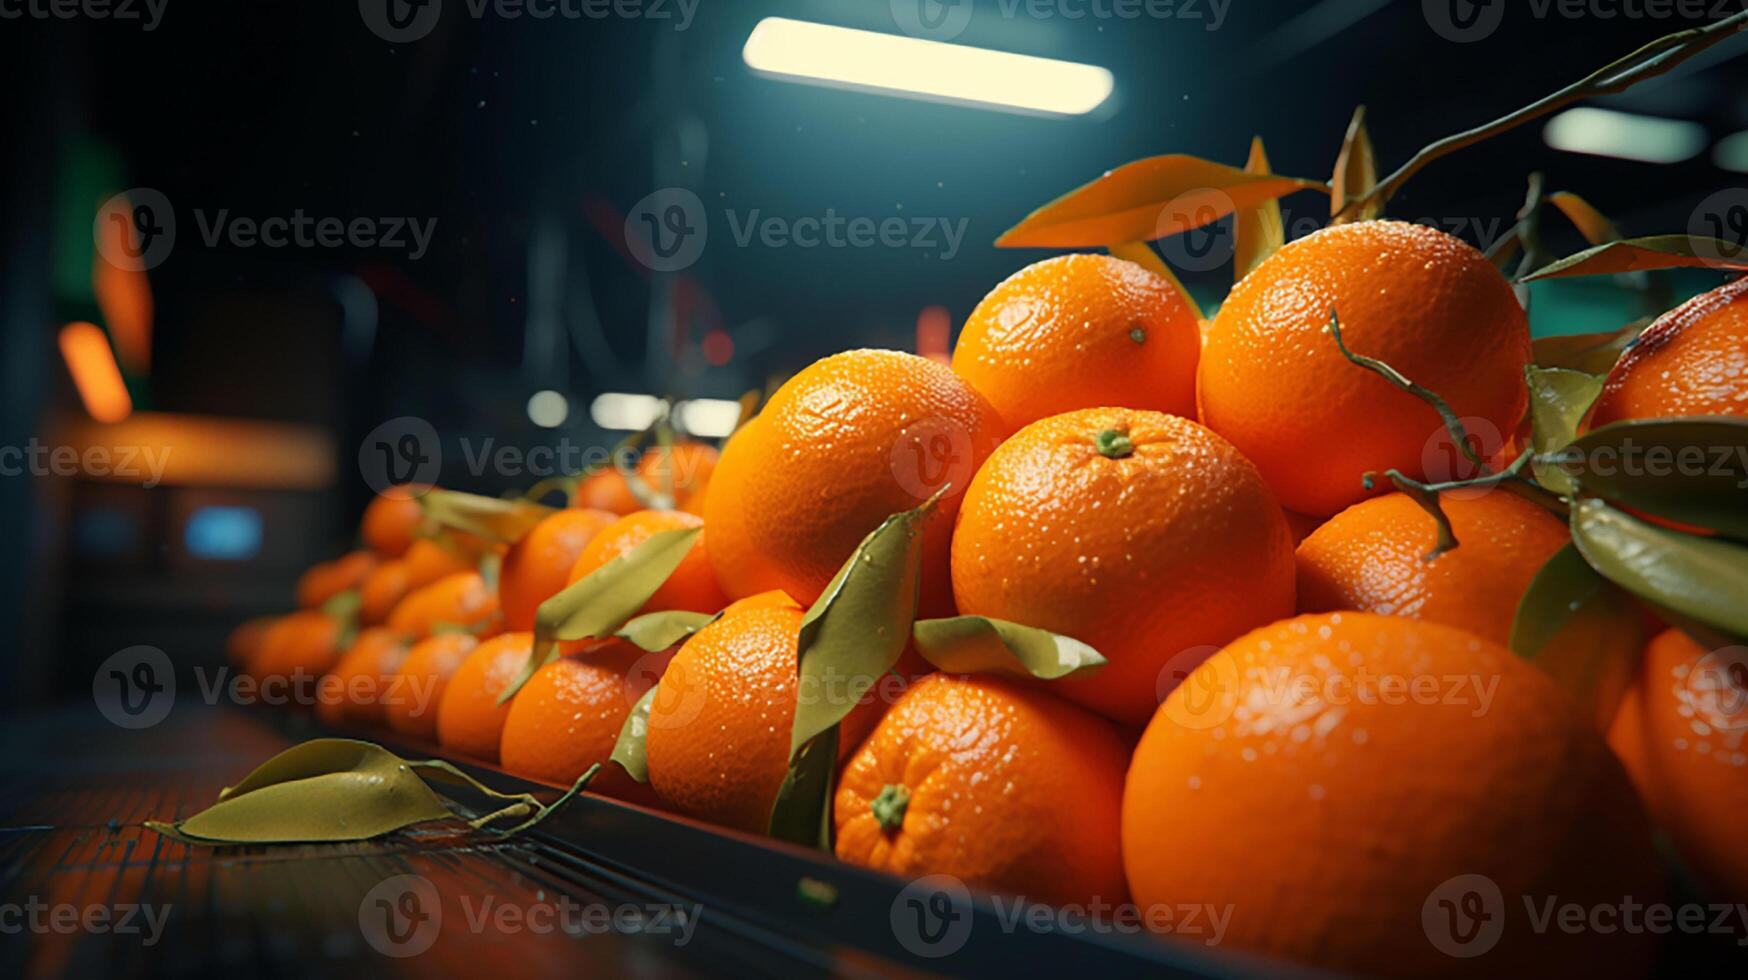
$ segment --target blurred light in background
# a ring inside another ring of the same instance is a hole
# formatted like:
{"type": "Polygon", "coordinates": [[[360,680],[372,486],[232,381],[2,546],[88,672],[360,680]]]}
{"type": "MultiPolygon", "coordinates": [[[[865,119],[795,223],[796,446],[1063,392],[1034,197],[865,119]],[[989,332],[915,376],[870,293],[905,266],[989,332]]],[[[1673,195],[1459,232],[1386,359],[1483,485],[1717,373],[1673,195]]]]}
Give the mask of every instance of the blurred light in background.
{"type": "Polygon", "coordinates": [[[543,390],[533,394],[529,399],[527,405],[527,412],[530,419],[535,425],[546,428],[555,428],[563,424],[569,416],[569,403],[567,398],[559,392],[552,390],[543,390]]]}
{"type": "Polygon", "coordinates": [[[1713,161],[1721,168],[1737,172],[1748,173],[1748,130],[1722,138],[1713,148],[1713,161]]]}
{"type": "Polygon", "coordinates": [[[675,419],[679,426],[691,435],[704,438],[721,438],[731,435],[740,417],[741,408],[738,402],[713,399],[695,399],[679,403],[674,410],[675,419]]]}
{"type": "Polygon", "coordinates": [[[707,363],[719,367],[728,364],[734,354],[735,345],[731,336],[724,330],[719,328],[708,331],[701,341],[701,351],[707,363]]]}
{"type": "Polygon", "coordinates": [[[73,530],[73,542],[76,553],[85,558],[113,558],[127,553],[137,548],[140,531],[137,521],[129,514],[113,507],[89,507],[76,515],[73,530]]]}
{"type": "Polygon", "coordinates": [[[940,305],[930,305],[919,312],[916,328],[916,352],[921,356],[946,364],[950,362],[950,345],[951,322],[949,312],[940,305]]]}
{"type": "Polygon", "coordinates": [[[650,395],[619,393],[605,393],[596,397],[590,407],[591,420],[602,429],[638,431],[647,428],[662,415],[664,404],[662,400],[650,395]]]}
{"type": "Polygon", "coordinates": [[[743,59],[753,70],[779,78],[929,100],[1058,115],[1082,115],[1095,109],[1111,95],[1114,85],[1112,73],[1101,67],[769,16],[756,25],[743,48],[743,59]]]}
{"type": "Polygon", "coordinates": [[[77,321],[64,325],[59,336],[59,345],[77,390],[88,414],[98,422],[113,423],[125,419],[132,411],[132,403],[108,340],[101,328],[89,322],[77,321]]]}
{"type": "Polygon", "coordinates": [[[1544,131],[1544,139],[1548,146],[1563,151],[1653,163],[1676,163],[1697,156],[1706,147],[1707,135],[1703,126],[1689,121],[1631,114],[1610,110],[1584,107],[1567,110],[1549,121],[1544,131]]]}
{"type": "Polygon", "coordinates": [[[260,513],[253,508],[237,506],[206,506],[197,510],[189,517],[184,530],[184,547],[192,557],[211,560],[247,560],[259,553],[262,540],[262,521],[260,513]]]}

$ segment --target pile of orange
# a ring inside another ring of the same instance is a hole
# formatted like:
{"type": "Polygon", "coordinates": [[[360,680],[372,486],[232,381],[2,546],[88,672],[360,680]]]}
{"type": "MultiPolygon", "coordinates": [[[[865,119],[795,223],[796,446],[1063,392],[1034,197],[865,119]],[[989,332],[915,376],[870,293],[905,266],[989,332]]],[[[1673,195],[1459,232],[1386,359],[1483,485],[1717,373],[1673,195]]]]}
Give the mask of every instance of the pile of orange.
{"type": "MultiPolygon", "coordinates": [[[[1210,323],[1201,324],[1174,283],[1120,258],[1080,254],[1034,263],[1003,282],[971,313],[949,366],[902,352],[857,349],[822,359],[791,377],[721,449],[685,440],[586,476],[571,501],[513,542],[485,546],[433,527],[394,494],[373,503],[361,529],[366,550],[311,571],[299,588],[304,610],[237,634],[238,654],[258,675],[300,669],[382,694],[331,714],[340,724],[378,724],[555,785],[607,763],[594,789],[755,835],[765,833],[788,768],[798,702],[803,616],[865,539],[890,516],[920,507],[918,617],[981,616],[1048,631],[1092,647],[1107,661],[1096,673],[1053,681],[933,672],[915,649],[843,724],[831,819],[838,858],[906,876],[939,875],[1048,902],[1228,909],[1230,947],[1342,973],[1448,973],[1470,965],[1444,917],[1483,906],[1504,928],[1476,963],[1494,972],[1632,972],[1650,961],[1652,935],[1536,932],[1523,909],[1549,898],[1591,906],[1659,900],[1666,888],[1645,807],[1700,878],[1732,900],[1748,896],[1748,854],[1738,830],[1748,791],[1742,708],[1748,672],[1672,633],[1652,644],[1612,738],[1633,780],[1584,711],[1548,674],[1506,650],[1518,605],[1539,568],[1570,541],[1564,522],[1538,503],[1499,489],[1446,496],[1444,506],[1461,546],[1432,558],[1439,527],[1415,500],[1366,475],[1387,471],[1437,483],[1443,422],[1431,406],[1342,355],[1330,325],[1333,310],[1350,351],[1379,359],[1443,397],[1468,423],[1516,433],[1526,410],[1529,325],[1508,281],[1472,246],[1421,225],[1367,220],[1334,226],[1284,246],[1244,277],[1210,323]],[[666,531],[704,529],[641,611],[721,614],[671,649],[652,654],[613,638],[568,642],[507,701],[500,699],[535,654],[540,604],[666,531]],[[607,762],[635,706],[658,680],[645,723],[647,786],[607,762]],[[348,589],[359,592],[363,633],[334,604],[348,589]]],[[[1748,412],[1748,278],[1672,312],[1620,360],[1591,421],[1748,412]]]]}

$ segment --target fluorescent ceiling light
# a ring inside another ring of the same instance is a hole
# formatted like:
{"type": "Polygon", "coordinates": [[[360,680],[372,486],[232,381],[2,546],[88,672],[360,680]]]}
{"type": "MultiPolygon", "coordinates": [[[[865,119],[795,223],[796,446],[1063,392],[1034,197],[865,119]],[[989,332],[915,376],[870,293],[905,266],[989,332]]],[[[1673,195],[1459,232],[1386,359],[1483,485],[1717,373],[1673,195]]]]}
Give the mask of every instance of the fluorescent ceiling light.
{"type": "Polygon", "coordinates": [[[662,400],[650,395],[619,393],[605,393],[594,398],[590,410],[591,418],[597,426],[605,429],[638,431],[647,428],[660,417],[665,407],[662,400]]]}
{"type": "Polygon", "coordinates": [[[1551,119],[1544,130],[1545,143],[1556,150],[1654,163],[1676,163],[1697,156],[1705,147],[1708,138],[1704,126],[1688,121],[1630,114],[1611,110],[1584,107],[1567,110],[1551,119]]]}
{"type": "Polygon", "coordinates": [[[756,24],[743,49],[743,60],[755,71],[778,78],[922,99],[1033,113],[1070,116],[1088,113],[1107,100],[1115,86],[1111,72],[1101,67],[770,16],[756,24]]]}
{"type": "Polygon", "coordinates": [[[694,399],[677,404],[674,411],[675,419],[683,430],[691,435],[704,438],[721,438],[732,434],[740,416],[740,404],[735,401],[712,399],[694,399]]]}
{"type": "Polygon", "coordinates": [[[1748,131],[1733,134],[1720,140],[1713,149],[1713,161],[1721,168],[1737,172],[1748,173],[1748,131]]]}
{"type": "Polygon", "coordinates": [[[563,394],[554,390],[541,390],[532,395],[527,404],[527,412],[530,419],[535,425],[546,428],[556,428],[565,422],[569,414],[569,401],[563,394]]]}

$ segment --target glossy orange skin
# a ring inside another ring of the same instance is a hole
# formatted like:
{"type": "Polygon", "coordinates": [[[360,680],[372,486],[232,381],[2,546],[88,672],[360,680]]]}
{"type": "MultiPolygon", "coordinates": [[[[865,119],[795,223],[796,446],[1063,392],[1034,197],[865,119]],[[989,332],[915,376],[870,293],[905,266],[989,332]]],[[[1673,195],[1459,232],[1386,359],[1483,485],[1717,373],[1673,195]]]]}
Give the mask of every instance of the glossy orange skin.
{"type": "Polygon", "coordinates": [[[570,571],[589,541],[618,518],[607,510],[569,509],[555,512],[524,534],[507,552],[500,568],[499,598],[506,629],[513,631],[534,630],[537,607],[568,584],[570,571]]]}
{"type": "Polygon", "coordinates": [[[1748,652],[1739,647],[1713,653],[1673,628],[1655,637],[1646,649],[1639,676],[1610,732],[1610,743],[1619,752],[1643,798],[1674,843],[1685,867],[1709,887],[1709,898],[1734,902],[1748,901],[1748,839],[1743,836],[1743,814],[1748,811],[1748,679],[1748,652]]]}
{"type": "Polygon", "coordinates": [[[1070,254],[1042,260],[1019,270],[991,291],[970,314],[954,348],[951,369],[991,402],[1010,432],[1048,416],[1078,409],[1109,406],[1149,410],[1195,418],[1195,376],[1202,342],[1197,318],[1172,283],[1134,263],[1103,254],[1070,254]]]}
{"type": "Polygon", "coordinates": [[[952,676],[935,674],[918,681],[890,710],[842,773],[834,804],[837,857],[848,862],[908,877],[949,873],[974,886],[1017,894],[1046,903],[1123,902],[1127,895],[1119,844],[1120,809],[1129,749],[1110,722],[1037,688],[990,675],[952,676]],[[899,827],[884,830],[870,806],[887,785],[905,786],[910,798],[899,827]]]}
{"type": "Polygon", "coordinates": [[[621,515],[632,514],[645,506],[632,491],[623,474],[610,465],[581,480],[571,502],[571,507],[603,510],[621,515]]]}
{"type": "Polygon", "coordinates": [[[473,571],[455,573],[412,592],[397,605],[387,620],[388,627],[398,632],[415,637],[427,636],[440,626],[467,628],[478,627],[495,619],[499,612],[497,596],[489,589],[480,573],[473,571]]]}
{"type": "Polygon", "coordinates": [[[437,717],[443,695],[450,679],[482,641],[468,633],[456,631],[439,633],[417,641],[410,647],[391,688],[392,696],[383,706],[384,719],[395,731],[433,741],[437,736],[437,717]]]}
{"type": "Polygon", "coordinates": [[[465,551],[458,547],[452,547],[429,538],[419,538],[409,547],[404,558],[407,590],[415,590],[456,573],[475,569],[479,559],[478,554],[465,551]]]}
{"type": "Polygon", "coordinates": [[[264,639],[269,629],[279,617],[273,616],[253,617],[239,625],[227,636],[226,651],[227,659],[231,665],[240,669],[245,669],[264,639]]]}
{"type": "Polygon", "coordinates": [[[1251,458],[1273,486],[1284,508],[1325,517],[1369,495],[1361,483],[1364,473],[1395,468],[1412,478],[1424,477],[1428,442],[1444,430],[1439,416],[1430,406],[1342,356],[1329,329],[1331,309],[1339,311],[1343,339],[1350,351],[1384,361],[1412,380],[1442,395],[1459,416],[1483,418],[1502,434],[1513,433],[1528,403],[1523,371],[1531,358],[1528,322],[1508,283],[1481,253],[1455,237],[1424,226],[1386,220],[1332,226],[1290,243],[1258,266],[1233,289],[1207,336],[1197,379],[1201,420],[1251,458]]]}
{"type": "Polygon", "coordinates": [[[960,612],[1023,623],[1076,638],[1100,651],[1109,663],[1093,676],[1051,683],[1052,692],[1126,724],[1145,724],[1170,683],[1161,672],[1195,666],[1181,657],[1198,647],[1217,647],[1255,626],[1292,614],[1294,599],[1292,540],[1285,517],[1260,474],[1229,443],[1198,424],[1175,416],[1123,409],[1092,409],[1064,414],[1030,425],[1001,446],[979,471],[966,494],[952,543],[952,580],[960,612]],[[1106,429],[1128,434],[1133,454],[1115,460],[1101,454],[1094,441],[1106,429]]]}
{"type": "Polygon", "coordinates": [[[302,676],[313,681],[328,672],[339,659],[341,652],[337,645],[341,637],[342,625],[338,618],[316,610],[304,610],[281,617],[267,630],[249,663],[249,673],[257,678],[302,676]]]}
{"type": "Polygon", "coordinates": [[[378,564],[360,585],[360,606],[359,613],[361,624],[372,625],[382,623],[410,590],[408,562],[402,559],[391,559],[378,564]]]}
{"type": "MultiPolygon", "coordinates": [[[[583,550],[570,570],[567,581],[575,582],[616,558],[629,553],[657,533],[704,526],[704,519],[684,512],[645,510],[621,517],[597,533],[583,550]]],[[[706,550],[707,531],[699,536],[673,573],[656,591],[641,610],[645,612],[677,610],[710,613],[720,611],[730,600],[719,587],[706,550]]]]}
{"type": "Polygon", "coordinates": [[[602,767],[587,787],[592,791],[647,804],[655,802],[654,794],[609,759],[633,704],[646,692],[652,678],[640,675],[650,655],[627,643],[619,642],[582,656],[562,657],[539,669],[513,699],[500,738],[499,758],[506,771],[532,779],[567,786],[598,762],[602,767]]]}
{"type": "Polygon", "coordinates": [[[893,514],[916,508],[943,485],[954,484],[924,523],[920,602],[923,616],[952,615],[947,553],[953,521],[970,476],[1004,435],[1004,427],[990,403],[943,365],[911,354],[879,350],[854,350],[822,359],[791,378],[774,395],[756,421],[738,433],[719,462],[704,510],[714,545],[711,553],[719,581],[734,598],[778,588],[810,605],[869,533],[893,514]]]}
{"type": "Polygon", "coordinates": [[[316,608],[342,592],[359,587],[377,565],[377,557],[369,551],[355,551],[329,562],[321,562],[304,572],[297,583],[297,597],[299,605],[304,608],[316,608]]]}
{"type": "Polygon", "coordinates": [[[417,496],[424,488],[397,487],[375,497],[367,507],[361,520],[360,533],[367,547],[383,558],[398,558],[403,556],[412,544],[424,520],[424,513],[417,496]]]}
{"type": "Polygon", "coordinates": [[[394,680],[409,652],[410,638],[383,626],[361,630],[352,644],[322,681],[316,709],[318,716],[330,724],[381,724],[384,720],[383,702],[395,696],[394,680]]]}
{"type": "Polygon", "coordinates": [[[670,661],[651,704],[646,750],[650,783],[658,796],[676,812],[752,833],[765,833],[776,795],[786,774],[797,692],[798,635],[803,613],[799,608],[770,607],[746,609],[710,624],[691,637],[670,661]]]}
{"type": "Polygon", "coordinates": [[[1342,974],[1409,976],[1638,976],[1648,970],[1658,937],[1647,933],[1534,930],[1524,900],[1594,906],[1661,901],[1665,884],[1649,826],[1620,767],[1582,711],[1533,665],[1468,632],[1438,624],[1360,613],[1300,616],[1253,631],[1206,662],[1171,695],[1144,734],[1128,772],[1121,823],[1125,867],[1135,903],[1209,903],[1232,912],[1222,948],[1267,955],[1342,974]],[[1435,889],[1459,875],[1484,875],[1500,888],[1504,926],[1496,947],[1472,959],[1450,957],[1428,941],[1440,921],[1435,889]],[[1434,684],[1413,696],[1411,684],[1434,684]],[[1472,678],[1460,689],[1449,678],[1472,678]]]}
{"type": "Polygon", "coordinates": [[[671,478],[675,509],[702,516],[705,494],[720,455],[714,447],[700,442],[684,441],[675,443],[671,452],[658,445],[645,451],[635,469],[636,474],[649,489],[657,493],[668,493],[671,478]]]}
{"type": "Polygon", "coordinates": [[[1507,645],[1518,604],[1541,566],[1570,540],[1566,525],[1542,508],[1502,489],[1469,500],[1448,493],[1440,501],[1461,546],[1429,562],[1424,558],[1437,544],[1437,523],[1410,498],[1397,492],[1359,503],[1337,514],[1299,545],[1296,553],[1299,611],[1308,613],[1354,610],[1426,620],[1463,628],[1500,645],[1507,645]]]}
{"type": "Polygon", "coordinates": [[[452,674],[443,690],[437,713],[437,735],[439,743],[447,750],[493,762],[497,761],[502,732],[512,704],[499,704],[498,699],[523,668],[532,654],[533,634],[524,632],[502,634],[480,643],[452,674]]]}
{"type": "Polygon", "coordinates": [[[1593,428],[1620,420],[1699,416],[1748,417],[1748,297],[1748,276],[1695,297],[1658,319],[1628,348],[1610,372],[1592,413],[1590,424],[1593,428]]]}

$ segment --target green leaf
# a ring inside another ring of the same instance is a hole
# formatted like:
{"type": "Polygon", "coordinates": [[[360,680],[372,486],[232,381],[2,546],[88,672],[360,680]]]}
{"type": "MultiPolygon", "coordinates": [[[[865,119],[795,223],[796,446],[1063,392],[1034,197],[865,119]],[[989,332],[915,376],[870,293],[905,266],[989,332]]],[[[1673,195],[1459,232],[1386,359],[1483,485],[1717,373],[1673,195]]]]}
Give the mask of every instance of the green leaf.
{"type": "Polygon", "coordinates": [[[1592,569],[1574,545],[1568,544],[1554,554],[1533,579],[1518,607],[1510,639],[1511,649],[1546,672],[1580,704],[1587,707],[1598,730],[1606,732],[1633,677],[1646,639],[1643,620],[1628,594],[1592,569]]]}
{"type": "MultiPolygon", "coordinates": [[[[1235,214],[1234,225],[1235,252],[1234,283],[1240,281],[1285,244],[1284,220],[1278,199],[1272,198],[1254,205],[1239,208],[1235,214]]],[[[1262,139],[1256,136],[1252,143],[1245,173],[1266,174],[1271,170],[1262,139]]]]}
{"type": "Polygon", "coordinates": [[[1554,262],[1521,279],[1524,283],[1554,278],[1615,274],[1681,267],[1708,268],[1722,270],[1748,270],[1748,251],[1736,244],[1716,239],[1683,235],[1668,235],[1609,242],[1554,262]]]}
{"type": "Polygon", "coordinates": [[[1546,368],[1563,368],[1589,374],[1606,376],[1626,349],[1656,318],[1652,316],[1640,319],[1618,330],[1592,333],[1543,337],[1532,340],[1532,360],[1535,365],[1546,368]]]}
{"type": "Polygon", "coordinates": [[[832,802],[834,793],[839,733],[835,723],[807,742],[795,756],[774,802],[767,832],[774,838],[831,852],[833,848],[832,802]]]}
{"type": "Polygon", "coordinates": [[[372,743],[346,739],[315,739],[287,749],[261,765],[236,785],[225,789],[212,807],[176,823],[146,821],[149,828],[182,842],[200,844],[362,841],[415,824],[457,816],[419,775],[424,771],[444,783],[467,785],[496,799],[511,801],[508,807],[471,822],[478,828],[495,819],[542,811],[538,801],[528,794],[504,794],[493,791],[441,761],[409,762],[372,743]]]}
{"type": "Polygon", "coordinates": [[[1203,318],[1201,307],[1170,268],[1150,245],[1142,240],[1111,245],[1108,249],[1114,256],[1140,265],[1165,279],[1174,288],[1190,311],[1198,320],[1203,318]]]}
{"type": "Polygon", "coordinates": [[[604,638],[614,634],[638,613],[680,565],[702,532],[701,526],[658,532],[628,552],[611,560],[543,602],[537,609],[534,650],[521,672],[499,697],[499,704],[509,701],[535,673],[558,656],[557,642],[604,638]]]}
{"type": "Polygon", "coordinates": [[[524,498],[504,499],[446,490],[431,490],[420,497],[419,501],[429,519],[445,527],[500,542],[513,543],[546,518],[556,513],[555,509],[524,498]]]}
{"type": "Polygon", "coordinates": [[[1546,202],[1556,207],[1580,232],[1591,245],[1596,246],[1619,240],[1623,237],[1613,223],[1587,201],[1575,193],[1560,190],[1548,196],[1546,202]]]}
{"type": "Polygon", "coordinates": [[[1572,541],[1594,569],[1631,593],[1709,626],[1735,635],[1748,635],[1748,547],[1722,540],[1668,530],[1633,517],[1596,499],[1578,501],[1571,510],[1572,541]]]}
{"type": "Polygon", "coordinates": [[[1093,647],[1074,639],[1034,627],[978,616],[963,616],[916,622],[911,632],[917,649],[928,662],[946,673],[994,673],[1013,677],[1049,680],[1092,673],[1107,662],[1093,647]]]}
{"type": "Polygon", "coordinates": [[[646,744],[651,706],[659,687],[659,682],[653,686],[638,700],[629,713],[610,756],[610,761],[617,763],[637,782],[647,784],[649,780],[646,751],[646,744]]]}
{"type": "Polygon", "coordinates": [[[1610,501],[1689,526],[1707,528],[1736,539],[1748,540],[1748,420],[1721,418],[1673,418],[1616,422],[1588,432],[1558,453],[1559,466],[1590,493],[1610,501]]]}
{"type": "Polygon", "coordinates": [[[1532,464],[1537,480],[1545,487],[1562,495],[1572,495],[1577,485],[1572,476],[1559,466],[1541,459],[1570,444],[1575,437],[1591,405],[1602,389],[1602,380],[1594,376],[1566,369],[1527,367],[1525,372],[1530,398],[1530,416],[1532,424],[1532,446],[1537,458],[1532,464]]]}
{"type": "Polygon", "coordinates": [[[631,619],[614,634],[649,652],[660,652],[688,638],[700,629],[719,618],[720,613],[714,614],[685,611],[666,611],[645,614],[631,619]]]}
{"type": "Polygon", "coordinates": [[[997,240],[997,247],[1095,248],[1129,241],[1149,241],[1177,234],[1214,222],[1236,210],[1302,190],[1329,191],[1323,182],[1271,174],[1257,174],[1192,156],[1175,154],[1140,159],[1115,169],[1036,210],[997,240]]]}
{"type": "Polygon", "coordinates": [[[1342,212],[1352,203],[1365,198],[1377,185],[1376,161],[1371,139],[1365,123],[1366,109],[1361,105],[1354,112],[1339,152],[1331,185],[1331,224],[1374,219],[1382,212],[1383,201],[1369,200],[1352,215],[1344,216],[1342,212]]]}
{"type": "Polygon", "coordinates": [[[917,606],[921,556],[921,526],[948,488],[944,487],[920,507],[891,516],[865,538],[803,618],[798,643],[799,653],[798,702],[792,731],[791,760],[817,735],[838,724],[879,679],[894,667],[908,641],[917,606]]]}

